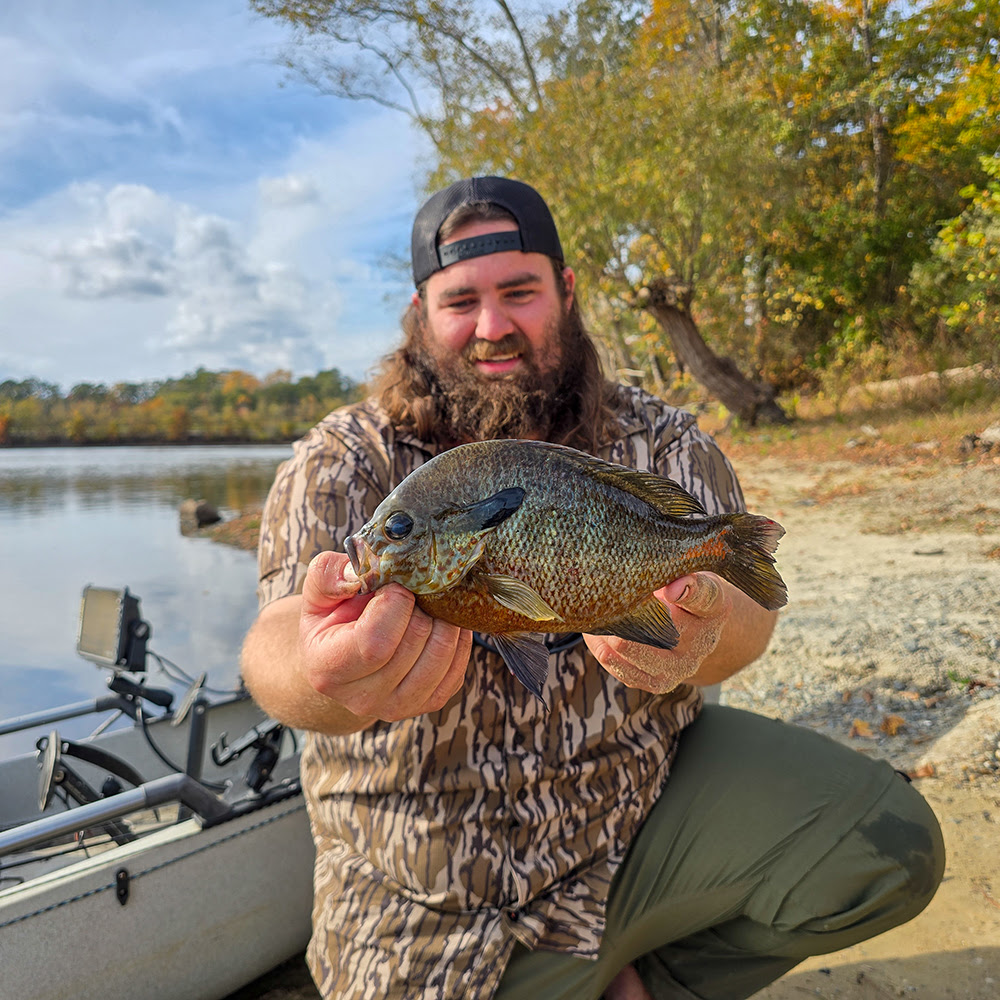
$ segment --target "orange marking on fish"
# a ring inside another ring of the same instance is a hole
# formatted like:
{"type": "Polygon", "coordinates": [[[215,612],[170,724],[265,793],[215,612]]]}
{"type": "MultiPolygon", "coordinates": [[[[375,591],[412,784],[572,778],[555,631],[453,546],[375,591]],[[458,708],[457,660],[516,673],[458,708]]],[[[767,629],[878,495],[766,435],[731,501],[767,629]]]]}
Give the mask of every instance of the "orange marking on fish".
{"type": "Polygon", "coordinates": [[[701,559],[718,560],[725,558],[727,551],[727,547],[719,537],[712,537],[694,545],[687,550],[687,556],[689,560],[701,559]]]}

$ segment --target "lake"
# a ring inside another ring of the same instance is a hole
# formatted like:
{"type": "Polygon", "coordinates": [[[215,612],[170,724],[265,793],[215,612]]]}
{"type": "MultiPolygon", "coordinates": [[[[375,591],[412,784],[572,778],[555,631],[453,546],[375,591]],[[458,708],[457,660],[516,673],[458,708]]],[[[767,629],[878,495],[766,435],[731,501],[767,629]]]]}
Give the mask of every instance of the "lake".
{"type": "MultiPolygon", "coordinates": [[[[117,589],[125,587],[140,598],[142,616],[153,628],[148,647],[194,676],[207,670],[212,687],[229,688],[237,681],[240,642],[256,613],[256,568],[254,554],[180,533],[178,506],[186,498],[204,498],[226,517],[264,499],[278,464],[291,455],[291,445],[0,449],[0,719],[105,695],[108,673],[75,653],[81,594],[86,584],[117,589]]],[[[0,754],[32,750],[38,732],[0,736],[0,754]]],[[[69,739],[87,734],[95,723],[77,719],[59,723],[60,732],[69,739]]],[[[165,683],[152,656],[148,662],[150,684],[165,683]]]]}

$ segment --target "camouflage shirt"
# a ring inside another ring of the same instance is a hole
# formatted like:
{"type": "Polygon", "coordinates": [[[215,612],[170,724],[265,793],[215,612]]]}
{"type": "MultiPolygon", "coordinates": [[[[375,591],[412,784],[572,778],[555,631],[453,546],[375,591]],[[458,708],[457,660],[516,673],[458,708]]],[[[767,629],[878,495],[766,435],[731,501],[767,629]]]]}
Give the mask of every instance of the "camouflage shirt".
{"type": "MultiPolygon", "coordinates": [[[[302,772],[317,852],[310,967],[323,995],[344,1000],[486,998],[494,993],[516,939],[527,945],[594,957],[601,942],[609,882],[666,781],[679,733],[701,709],[701,693],[686,684],[663,696],[629,689],[600,667],[583,643],[551,656],[544,712],[530,693],[510,675],[498,654],[475,645],[465,685],[442,711],[340,737],[309,734],[303,751],[302,772]]],[[[280,467],[263,516],[259,556],[261,604],[300,591],[310,559],[324,549],[342,550],[345,537],[365,523],[385,494],[439,450],[393,427],[372,401],[334,411],[296,444],[293,458],[280,467]]],[[[637,389],[621,387],[620,438],[601,454],[608,460],[669,476],[698,498],[710,513],[744,508],[734,472],[710,437],[698,429],[694,418],[637,389]]]]}

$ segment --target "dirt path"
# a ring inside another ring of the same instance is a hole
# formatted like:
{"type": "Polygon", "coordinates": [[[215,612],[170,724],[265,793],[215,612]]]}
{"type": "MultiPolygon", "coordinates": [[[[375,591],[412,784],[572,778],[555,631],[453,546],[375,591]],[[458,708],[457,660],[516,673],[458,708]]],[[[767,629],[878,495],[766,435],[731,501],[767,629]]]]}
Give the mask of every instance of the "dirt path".
{"type": "Polygon", "coordinates": [[[758,995],[758,1000],[797,1000],[805,996],[867,1000],[907,996],[929,999],[992,1000],[1000,995],[1000,661],[1000,463],[966,466],[887,468],[844,462],[812,466],[756,460],[739,463],[750,507],[781,519],[788,533],[779,550],[779,563],[792,597],[766,657],[733,680],[725,700],[819,729],[864,752],[883,757],[919,776],[914,782],[941,819],[948,855],[945,880],[929,907],[909,924],[843,952],[811,959],[758,995]]]}

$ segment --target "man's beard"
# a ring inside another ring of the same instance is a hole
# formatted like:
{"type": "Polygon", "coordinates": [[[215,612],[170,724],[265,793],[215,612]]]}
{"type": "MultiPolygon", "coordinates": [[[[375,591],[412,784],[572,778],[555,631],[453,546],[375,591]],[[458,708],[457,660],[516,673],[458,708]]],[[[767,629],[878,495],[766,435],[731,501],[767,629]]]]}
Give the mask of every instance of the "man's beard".
{"type": "Polygon", "coordinates": [[[439,440],[455,443],[480,439],[513,438],[547,438],[556,429],[567,429],[573,425],[579,404],[580,367],[569,347],[573,337],[573,328],[565,315],[561,314],[546,332],[545,342],[551,346],[542,357],[521,332],[513,332],[495,342],[472,339],[460,354],[435,354],[428,348],[425,328],[413,350],[413,365],[428,382],[435,405],[439,440]],[[517,352],[521,358],[521,370],[501,377],[489,377],[476,369],[475,362],[512,354],[517,352]]]}

